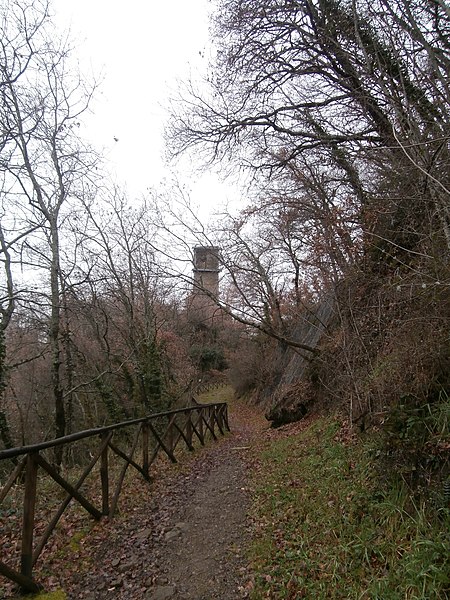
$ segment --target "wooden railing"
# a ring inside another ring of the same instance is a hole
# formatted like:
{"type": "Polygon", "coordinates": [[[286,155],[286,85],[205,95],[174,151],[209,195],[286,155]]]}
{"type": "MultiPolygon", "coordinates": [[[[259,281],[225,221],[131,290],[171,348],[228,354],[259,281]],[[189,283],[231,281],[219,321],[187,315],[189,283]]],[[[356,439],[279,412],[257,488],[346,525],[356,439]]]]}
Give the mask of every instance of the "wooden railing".
{"type": "Polygon", "coordinates": [[[217,381],[203,382],[199,381],[194,388],[194,393],[197,394],[207,393],[211,391],[217,390],[224,387],[228,385],[226,381],[217,381]]]}
{"type": "Polygon", "coordinates": [[[217,439],[217,432],[223,434],[229,428],[226,402],[201,405],[150,415],[146,417],[104,427],[84,431],[43,443],[0,451],[0,461],[20,459],[0,492],[0,508],[11,490],[23,486],[23,497],[20,568],[11,566],[0,560],[0,574],[18,584],[24,592],[37,592],[41,587],[33,578],[33,569],[44,547],[70,502],[74,499],[97,521],[103,516],[112,517],[117,509],[119,497],[127,469],[131,464],[146,480],[150,480],[150,466],[162,451],[172,462],[176,463],[175,450],[180,442],[192,452],[196,439],[203,446],[208,438],[217,439]],[[92,445],[89,449],[90,460],[76,482],[71,484],[45,457],[46,451],[62,445],[73,444],[87,438],[101,438],[96,448],[92,445]],[[38,540],[34,540],[35,530],[35,515],[38,479],[45,473],[67,493],[38,540]],[[83,483],[100,460],[100,465],[94,472],[98,473],[101,490],[101,506],[97,507],[87,496],[87,491],[81,491],[83,483]],[[110,460],[111,452],[124,461],[112,491],[110,488],[110,460]],[[130,439],[129,432],[134,429],[134,435],[131,439],[131,446],[127,451],[118,447],[123,437],[130,439]],[[140,458],[134,458],[139,449],[140,458]]]}

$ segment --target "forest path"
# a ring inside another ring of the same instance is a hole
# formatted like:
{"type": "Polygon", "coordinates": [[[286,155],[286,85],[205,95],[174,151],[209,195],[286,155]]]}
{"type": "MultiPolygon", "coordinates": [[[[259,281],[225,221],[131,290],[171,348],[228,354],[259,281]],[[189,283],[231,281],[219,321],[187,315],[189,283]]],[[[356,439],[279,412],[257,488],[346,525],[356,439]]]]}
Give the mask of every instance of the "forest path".
{"type": "MultiPolygon", "coordinates": [[[[150,503],[133,508],[133,514],[114,525],[112,532],[96,549],[95,563],[86,571],[73,575],[66,588],[68,598],[94,600],[106,598],[161,600],[235,600],[246,597],[245,585],[249,578],[245,550],[249,534],[247,511],[249,500],[247,494],[247,480],[248,464],[246,456],[253,441],[268,424],[257,410],[242,403],[232,402],[229,410],[231,433],[215,442],[209,440],[206,447],[195,452],[186,468],[166,474],[156,493],[151,495],[150,503]]],[[[224,399],[208,396],[208,401],[218,401],[224,399]]]]}

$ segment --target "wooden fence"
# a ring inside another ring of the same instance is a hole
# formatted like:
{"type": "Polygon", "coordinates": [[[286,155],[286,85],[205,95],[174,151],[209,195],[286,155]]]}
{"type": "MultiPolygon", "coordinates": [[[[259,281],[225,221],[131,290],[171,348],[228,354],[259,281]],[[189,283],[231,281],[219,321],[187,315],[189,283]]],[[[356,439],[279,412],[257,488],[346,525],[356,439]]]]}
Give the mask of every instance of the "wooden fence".
{"type": "Polygon", "coordinates": [[[213,381],[204,383],[199,381],[194,388],[194,393],[197,394],[207,393],[227,386],[228,385],[227,381],[213,381]]]}
{"type": "Polygon", "coordinates": [[[33,569],[45,545],[72,499],[76,500],[96,521],[105,516],[112,517],[117,509],[119,497],[127,469],[131,464],[146,480],[150,480],[150,466],[162,451],[172,462],[176,463],[175,450],[180,442],[189,450],[193,451],[195,439],[203,446],[207,439],[217,439],[217,433],[223,434],[229,427],[226,403],[213,403],[159,413],[113,425],[84,431],[39,444],[0,451],[0,461],[19,460],[0,492],[0,508],[14,485],[23,485],[23,516],[22,520],[20,568],[11,566],[0,560],[0,574],[16,583],[26,592],[35,592],[42,588],[33,578],[33,569]],[[93,443],[89,449],[90,461],[75,484],[70,484],[44,456],[49,449],[74,443],[87,438],[99,439],[95,448],[93,443]],[[35,514],[39,473],[48,475],[67,493],[39,539],[34,540],[35,528],[35,514]],[[96,507],[81,488],[86,479],[100,460],[98,472],[101,490],[101,506],[96,507]],[[113,490],[110,485],[110,453],[114,453],[123,463],[113,490]],[[131,437],[131,447],[125,450],[118,447],[124,437],[130,439],[130,432],[135,433],[131,437]]]}

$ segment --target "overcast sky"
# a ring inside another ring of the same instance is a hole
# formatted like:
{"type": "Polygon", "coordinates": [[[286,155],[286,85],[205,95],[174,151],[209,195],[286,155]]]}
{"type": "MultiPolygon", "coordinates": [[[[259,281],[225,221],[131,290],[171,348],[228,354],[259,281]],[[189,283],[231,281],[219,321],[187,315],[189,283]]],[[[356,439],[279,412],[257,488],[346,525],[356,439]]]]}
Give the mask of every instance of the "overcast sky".
{"type": "MultiPolygon", "coordinates": [[[[108,159],[119,183],[125,185],[132,196],[141,196],[149,186],[157,187],[159,180],[171,176],[164,164],[163,128],[167,115],[164,110],[169,96],[176,86],[176,81],[192,75],[196,77],[206,72],[209,37],[208,11],[213,3],[206,0],[172,0],[168,2],[141,0],[52,0],[56,21],[63,29],[70,27],[77,46],[77,53],[83,72],[91,70],[100,76],[101,84],[93,107],[94,115],[89,122],[89,135],[97,148],[101,150],[108,159]]],[[[203,175],[198,181],[198,174],[185,172],[180,173],[180,178],[191,178],[192,197],[194,202],[204,206],[233,197],[231,188],[220,184],[215,175],[203,175]]]]}

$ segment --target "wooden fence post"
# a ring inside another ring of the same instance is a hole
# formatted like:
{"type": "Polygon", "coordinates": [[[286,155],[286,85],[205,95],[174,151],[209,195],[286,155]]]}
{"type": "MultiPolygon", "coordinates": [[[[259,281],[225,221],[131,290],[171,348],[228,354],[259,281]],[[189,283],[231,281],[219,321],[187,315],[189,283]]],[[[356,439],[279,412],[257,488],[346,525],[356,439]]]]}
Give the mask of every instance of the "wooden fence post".
{"type": "Polygon", "coordinates": [[[21,573],[28,578],[32,579],[32,566],[34,522],[35,514],[36,496],[37,478],[38,464],[36,460],[37,453],[30,453],[27,457],[25,477],[22,534],[21,567],[21,573]]]}
{"type": "Polygon", "coordinates": [[[214,440],[218,439],[217,438],[215,434],[215,407],[209,407],[208,410],[209,423],[211,428],[211,433],[214,440]]]}
{"type": "Polygon", "coordinates": [[[172,453],[173,455],[174,451],[175,434],[174,419],[172,415],[169,419],[167,435],[167,445],[171,453],[172,453]]]}
{"type": "Polygon", "coordinates": [[[201,436],[202,441],[202,445],[206,444],[205,443],[205,429],[204,420],[203,420],[205,416],[205,410],[203,407],[200,411],[201,418],[199,424],[199,428],[201,436]]]}
{"type": "MultiPolygon", "coordinates": [[[[108,444],[106,444],[102,451],[101,456],[100,472],[101,478],[102,500],[102,514],[105,516],[109,515],[109,480],[108,457],[108,444]]],[[[110,435],[106,432],[101,435],[102,443],[110,435]]]]}
{"type": "Polygon", "coordinates": [[[149,478],[149,430],[148,423],[144,422],[142,426],[142,467],[146,477],[149,478]]]}
{"type": "Polygon", "coordinates": [[[219,430],[222,435],[224,434],[223,418],[222,407],[220,406],[214,406],[213,411],[213,415],[215,415],[215,419],[218,426],[219,430]]]}
{"type": "Polygon", "coordinates": [[[186,426],[185,433],[188,447],[189,451],[193,451],[194,449],[192,442],[193,437],[193,433],[192,420],[191,421],[192,414],[191,410],[189,410],[185,413],[187,418],[186,422],[186,426]]]}
{"type": "Polygon", "coordinates": [[[230,431],[230,429],[228,417],[228,406],[226,403],[223,407],[223,414],[224,418],[225,426],[228,431],[230,431]]]}

